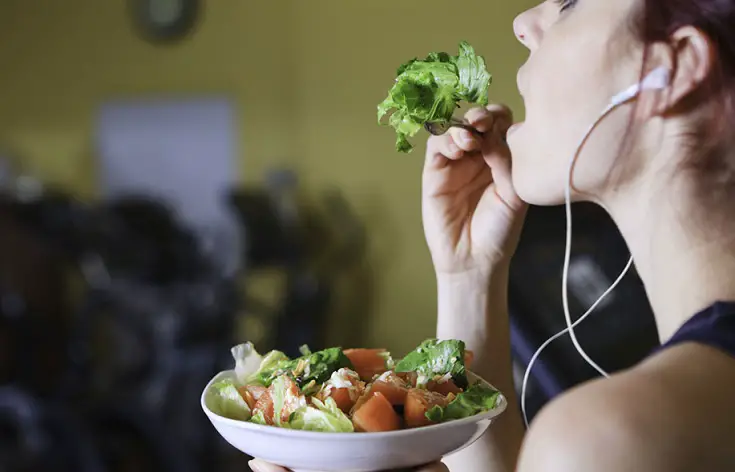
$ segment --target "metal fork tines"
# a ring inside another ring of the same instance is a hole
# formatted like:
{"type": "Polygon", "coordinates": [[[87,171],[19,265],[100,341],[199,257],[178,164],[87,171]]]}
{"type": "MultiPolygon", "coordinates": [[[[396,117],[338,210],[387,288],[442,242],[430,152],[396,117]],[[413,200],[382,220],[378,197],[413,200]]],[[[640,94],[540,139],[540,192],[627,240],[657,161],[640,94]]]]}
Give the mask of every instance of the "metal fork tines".
{"type": "Polygon", "coordinates": [[[439,136],[444,134],[452,127],[457,127],[465,129],[470,132],[476,134],[483,135],[479,131],[470,125],[460,120],[455,118],[451,118],[448,122],[439,122],[425,123],[424,127],[427,131],[433,135],[439,136]]]}

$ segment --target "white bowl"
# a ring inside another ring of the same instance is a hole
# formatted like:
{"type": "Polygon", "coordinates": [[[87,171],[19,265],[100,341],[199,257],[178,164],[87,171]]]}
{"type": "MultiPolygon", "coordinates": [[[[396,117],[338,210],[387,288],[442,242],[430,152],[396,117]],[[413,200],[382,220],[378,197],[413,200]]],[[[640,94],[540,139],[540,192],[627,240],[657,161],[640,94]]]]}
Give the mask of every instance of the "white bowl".
{"type": "MultiPolygon", "coordinates": [[[[478,439],[507,407],[507,399],[501,394],[494,410],[471,417],[419,428],[377,433],[329,433],[294,430],[262,425],[225,418],[213,412],[209,406],[211,384],[224,379],[234,379],[234,371],[230,370],[216,375],[205,388],[201,398],[201,406],[216,429],[227,442],[244,453],[299,472],[366,472],[413,467],[437,461],[468,446],[478,439]]],[[[467,375],[471,382],[478,380],[488,383],[471,372],[467,375]]]]}

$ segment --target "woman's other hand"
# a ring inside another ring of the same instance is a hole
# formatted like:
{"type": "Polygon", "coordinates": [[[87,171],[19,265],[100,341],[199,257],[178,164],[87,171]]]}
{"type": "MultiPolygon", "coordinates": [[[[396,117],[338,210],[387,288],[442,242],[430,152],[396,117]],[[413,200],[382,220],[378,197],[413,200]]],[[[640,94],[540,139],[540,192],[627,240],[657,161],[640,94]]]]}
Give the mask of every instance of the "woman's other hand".
{"type": "MultiPolygon", "coordinates": [[[[249,462],[250,468],[255,472],[289,472],[289,470],[258,459],[254,459],[249,462]]],[[[411,469],[400,469],[406,472],[449,472],[447,467],[441,462],[431,464],[411,469]]],[[[398,470],[393,472],[399,472],[398,470]]]]}

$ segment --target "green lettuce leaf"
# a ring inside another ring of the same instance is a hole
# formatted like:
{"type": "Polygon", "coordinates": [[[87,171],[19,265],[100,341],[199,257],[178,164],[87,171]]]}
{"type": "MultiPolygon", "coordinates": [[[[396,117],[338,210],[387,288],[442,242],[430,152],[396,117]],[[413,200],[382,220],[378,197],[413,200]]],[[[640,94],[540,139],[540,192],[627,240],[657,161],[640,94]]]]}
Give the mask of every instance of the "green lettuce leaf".
{"type": "Polygon", "coordinates": [[[436,339],[428,339],[398,362],[395,367],[395,372],[415,372],[419,375],[418,386],[423,386],[435,377],[449,374],[456,385],[461,388],[465,388],[468,384],[464,362],[465,346],[464,342],[460,340],[448,340],[440,341],[436,339]]]}
{"type": "Polygon", "coordinates": [[[423,60],[413,59],[401,65],[397,71],[397,77],[386,99],[378,105],[378,123],[383,124],[383,118],[392,111],[388,124],[396,130],[396,149],[400,152],[410,152],[413,147],[408,139],[418,133],[426,123],[435,123],[446,124],[451,118],[461,100],[486,106],[488,102],[487,90],[492,76],[487,72],[484,59],[476,55],[473,48],[464,40],[460,45],[459,56],[452,56],[443,52],[432,52],[423,60]]]}
{"type": "Polygon", "coordinates": [[[257,351],[251,342],[248,342],[231,347],[231,353],[235,361],[235,375],[239,382],[244,385],[247,379],[258,370],[262,363],[263,358],[257,351]]]}
{"type": "Polygon", "coordinates": [[[254,385],[252,384],[262,385],[267,387],[276,377],[273,373],[278,369],[281,364],[289,362],[289,358],[282,352],[274,350],[265,355],[255,369],[251,368],[253,364],[247,364],[246,360],[240,361],[241,368],[238,372],[238,361],[236,357],[236,375],[240,383],[244,385],[254,385]]]}
{"type": "Polygon", "coordinates": [[[445,407],[436,405],[426,412],[426,417],[433,422],[437,423],[445,421],[454,420],[468,417],[491,410],[496,407],[500,396],[498,391],[488,386],[477,383],[468,388],[465,392],[460,393],[445,407]]]}
{"type": "Polygon", "coordinates": [[[336,402],[329,396],[324,403],[315,398],[312,399],[313,406],[306,406],[295,411],[290,417],[289,427],[293,429],[324,432],[354,432],[354,428],[351,421],[337,406],[336,402]]]}
{"type": "Polygon", "coordinates": [[[274,425],[288,427],[288,420],[293,412],[307,405],[305,397],[301,395],[301,392],[293,386],[293,383],[288,376],[283,375],[276,378],[269,389],[269,392],[273,401],[274,416],[273,421],[274,425]]]}
{"type": "Polygon", "coordinates": [[[258,411],[251,417],[250,422],[262,425],[267,425],[267,423],[263,411],[258,411]]]}
{"type": "Polygon", "coordinates": [[[232,380],[228,379],[212,384],[212,396],[211,407],[214,412],[222,416],[232,419],[246,421],[250,419],[251,415],[251,410],[238,391],[235,384],[232,380]]]}
{"type": "Polygon", "coordinates": [[[474,49],[466,42],[460,42],[460,54],[456,62],[459,73],[459,83],[460,95],[464,101],[478,104],[484,106],[488,105],[488,95],[487,91],[491,81],[491,75],[488,73],[484,59],[480,56],[476,55],[474,49]]]}
{"type": "Polygon", "coordinates": [[[279,362],[270,369],[261,372],[260,378],[264,385],[268,386],[273,380],[282,375],[291,375],[295,380],[299,387],[303,387],[313,381],[317,384],[321,384],[330,378],[332,373],[344,367],[352,368],[352,364],[345,355],[341,348],[331,348],[316,352],[291,360],[283,360],[279,362]]]}

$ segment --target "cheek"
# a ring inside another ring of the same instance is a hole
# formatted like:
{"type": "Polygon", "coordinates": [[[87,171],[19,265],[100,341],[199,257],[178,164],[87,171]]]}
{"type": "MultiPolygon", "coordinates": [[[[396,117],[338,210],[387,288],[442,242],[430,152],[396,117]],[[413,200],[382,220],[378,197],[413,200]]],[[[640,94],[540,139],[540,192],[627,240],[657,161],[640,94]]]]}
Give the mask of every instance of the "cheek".
{"type": "MultiPolygon", "coordinates": [[[[533,53],[526,66],[527,89],[523,91],[526,107],[526,122],[508,139],[513,153],[513,182],[520,197],[530,203],[540,205],[555,205],[563,202],[566,178],[569,162],[585,132],[609,102],[612,81],[601,58],[602,45],[589,42],[581,44],[577,48],[557,46],[563,44],[568,45],[570,40],[558,37],[547,37],[543,46],[533,53]]],[[[575,187],[587,188],[595,185],[591,175],[580,175],[575,172],[575,187]]],[[[586,146],[580,159],[596,161],[598,153],[586,146]]]]}
{"type": "Polygon", "coordinates": [[[548,206],[564,203],[565,188],[569,177],[570,160],[576,156],[574,168],[572,196],[575,201],[600,197],[606,190],[623,182],[611,178],[618,171],[629,168],[633,155],[621,154],[621,149],[631,117],[632,105],[627,105],[606,116],[596,127],[577,154],[580,141],[589,127],[594,123],[599,113],[588,121],[581,120],[579,126],[571,127],[552,122],[545,124],[530,120],[521,125],[507,140],[512,156],[512,172],[513,184],[520,198],[530,204],[548,206]]]}

